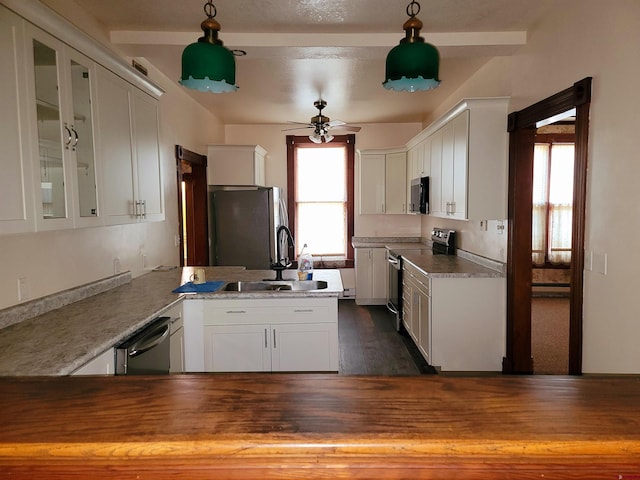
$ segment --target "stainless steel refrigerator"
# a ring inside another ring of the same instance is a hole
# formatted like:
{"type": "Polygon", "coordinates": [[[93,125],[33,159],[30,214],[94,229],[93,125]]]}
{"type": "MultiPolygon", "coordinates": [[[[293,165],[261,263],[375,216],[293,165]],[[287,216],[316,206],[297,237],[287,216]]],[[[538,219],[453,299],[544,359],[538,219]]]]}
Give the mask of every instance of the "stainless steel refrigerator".
{"type": "MultiPolygon", "coordinates": [[[[244,266],[248,269],[268,269],[276,260],[276,231],[279,226],[288,224],[287,212],[279,187],[251,187],[219,186],[209,185],[208,193],[210,265],[229,266],[244,266]]],[[[287,252],[286,248],[280,252],[287,252]]]]}

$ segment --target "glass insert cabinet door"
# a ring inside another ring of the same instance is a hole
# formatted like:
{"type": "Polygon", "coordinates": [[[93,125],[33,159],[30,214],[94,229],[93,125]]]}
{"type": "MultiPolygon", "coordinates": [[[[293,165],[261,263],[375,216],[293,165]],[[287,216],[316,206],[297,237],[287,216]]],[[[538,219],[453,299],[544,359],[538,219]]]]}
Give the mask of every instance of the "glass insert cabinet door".
{"type": "Polygon", "coordinates": [[[72,134],[72,140],[69,147],[75,155],[77,172],[76,178],[77,182],[78,213],[80,217],[93,217],[97,216],[96,176],[93,134],[91,77],[95,71],[89,68],[89,61],[73,58],[69,59],[73,118],[68,126],[72,134]]]}
{"type": "Polygon", "coordinates": [[[92,107],[95,81],[95,63],[80,53],[35,27],[30,30],[33,53],[33,80],[36,109],[37,139],[39,157],[41,217],[38,223],[39,227],[45,229],[95,225],[98,219],[97,184],[92,107]]]}
{"type": "MultiPolygon", "coordinates": [[[[38,146],[40,169],[40,178],[42,213],[43,219],[67,218],[67,208],[65,184],[65,167],[63,155],[61,112],[61,104],[59,90],[59,52],[34,38],[33,48],[38,146]]],[[[71,131],[65,125],[64,130],[66,135],[65,144],[70,144],[73,140],[71,131]]]]}

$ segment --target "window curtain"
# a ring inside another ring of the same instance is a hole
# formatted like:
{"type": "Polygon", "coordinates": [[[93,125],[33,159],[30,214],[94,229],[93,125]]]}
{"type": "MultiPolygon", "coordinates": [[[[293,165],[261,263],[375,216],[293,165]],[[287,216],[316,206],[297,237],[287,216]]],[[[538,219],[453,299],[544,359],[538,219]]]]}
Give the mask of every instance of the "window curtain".
{"type": "Polygon", "coordinates": [[[556,264],[569,264],[571,259],[572,215],[573,189],[574,144],[550,144],[542,143],[534,146],[534,154],[533,211],[532,216],[532,261],[534,265],[541,266],[547,263],[556,264]]]}

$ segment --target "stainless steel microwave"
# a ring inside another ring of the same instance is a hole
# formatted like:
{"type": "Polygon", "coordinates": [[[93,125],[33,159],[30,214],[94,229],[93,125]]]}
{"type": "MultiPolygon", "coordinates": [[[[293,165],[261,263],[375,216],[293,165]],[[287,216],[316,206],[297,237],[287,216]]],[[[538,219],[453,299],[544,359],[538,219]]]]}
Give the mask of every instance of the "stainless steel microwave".
{"type": "Polygon", "coordinates": [[[410,186],[411,190],[411,202],[409,206],[409,212],[412,213],[429,214],[429,177],[418,177],[420,178],[413,179],[410,186]]]}

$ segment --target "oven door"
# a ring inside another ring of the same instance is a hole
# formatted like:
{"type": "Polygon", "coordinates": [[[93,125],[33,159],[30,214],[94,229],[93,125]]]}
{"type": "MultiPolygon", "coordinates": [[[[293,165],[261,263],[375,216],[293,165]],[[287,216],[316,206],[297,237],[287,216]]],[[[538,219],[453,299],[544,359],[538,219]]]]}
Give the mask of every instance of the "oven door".
{"type": "Polygon", "coordinates": [[[399,325],[401,314],[401,301],[400,303],[401,296],[400,287],[401,283],[400,274],[401,276],[400,262],[400,258],[389,252],[387,253],[388,269],[388,288],[387,309],[396,315],[397,322],[399,325]]]}

